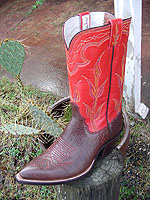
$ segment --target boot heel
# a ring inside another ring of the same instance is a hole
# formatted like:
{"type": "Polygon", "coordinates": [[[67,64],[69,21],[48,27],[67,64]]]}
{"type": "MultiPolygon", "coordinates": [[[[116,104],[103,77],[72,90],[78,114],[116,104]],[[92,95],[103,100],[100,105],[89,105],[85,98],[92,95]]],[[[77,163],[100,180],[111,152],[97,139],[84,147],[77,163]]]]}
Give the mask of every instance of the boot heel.
{"type": "Polygon", "coordinates": [[[119,138],[119,136],[118,136],[112,140],[107,144],[106,145],[103,150],[102,153],[102,158],[106,157],[109,153],[110,154],[115,147],[117,142],[119,138]]]}

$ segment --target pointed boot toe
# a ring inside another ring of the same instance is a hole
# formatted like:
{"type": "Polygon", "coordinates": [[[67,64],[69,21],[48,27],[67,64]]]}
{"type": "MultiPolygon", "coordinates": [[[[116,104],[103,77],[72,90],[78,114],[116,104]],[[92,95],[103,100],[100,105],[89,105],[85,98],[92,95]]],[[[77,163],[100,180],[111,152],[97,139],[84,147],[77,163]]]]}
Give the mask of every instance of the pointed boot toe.
{"type": "Polygon", "coordinates": [[[99,153],[105,156],[113,149],[122,128],[122,115],[121,111],[113,121],[111,125],[113,131],[110,139],[108,128],[107,127],[99,131],[94,133],[94,134],[89,131],[84,118],[80,114],[78,106],[72,102],[72,110],[73,114],[72,118],[70,122],[64,131],[61,135],[47,150],[27,164],[16,176],[16,178],[19,183],[28,184],[44,185],[57,184],[68,182],[79,178],[84,175],[88,173],[92,167],[99,153]],[[120,124],[119,126],[115,126],[116,122],[120,124]]]}
{"type": "Polygon", "coordinates": [[[38,156],[37,158],[34,159],[30,162],[16,175],[16,179],[19,183],[24,184],[28,184],[32,183],[33,184],[37,184],[37,182],[40,186],[40,179],[46,180],[46,171],[43,166],[42,168],[41,165],[41,158],[40,160],[38,156]]]}

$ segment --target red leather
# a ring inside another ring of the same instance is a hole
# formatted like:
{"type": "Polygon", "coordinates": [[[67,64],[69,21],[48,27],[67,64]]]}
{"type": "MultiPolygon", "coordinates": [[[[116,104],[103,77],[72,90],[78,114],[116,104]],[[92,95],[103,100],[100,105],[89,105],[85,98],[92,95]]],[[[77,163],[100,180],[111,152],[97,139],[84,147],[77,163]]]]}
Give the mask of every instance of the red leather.
{"type": "Polygon", "coordinates": [[[70,44],[69,49],[66,48],[67,65],[68,71],[69,83],[70,89],[71,101],[77,104],[79,107],[81,115],[85,118],[86,123],[88,126],[90,131],[93,132],[97,131],[107,126],[107,123],[114,119],[117,114],[121,109],[121,104],[124,76],[124,70],[127,46],[128,35],[129,31],[129,27],[131,19],[125,20],[123,21],[120,19],[109,20],[110,23],[104,26],[89,29],[78,33],[72,40],[70,44]],[[107,105],[110,81],[110,73],[111,69],[112,53],[114,47],[114,53],[112,65],[111,90],[110,91],[109,104],[107,105]],[[106,112],[108,112],[108,120],[106,117],[106,112]]]}
{"type": "Polygon", "coordinates": [[[110,40],[110,46],[114,46],[119,44],[121,42],[122,36],[122,29],[123,23],[122,19],[111,19],[113,20],[108,20],[108,24],[110,21],[111,25],[110,40]]]}
{"type": "Polygon", "coordinates": [[[114,46],[114,59],[112,65],[112,75],[111,80],[110,97],[108,111],[108,120],[109,122],[112,121],[120,111],[122,107],[123,86],[124,82],[125,70],[126,57],[127,49],[127,45],[129,32],[129,28],[131,20],[132,19],[128,19],[123,21],[122,32],[122,36],[121,40],[118,44],[114,46]]]}

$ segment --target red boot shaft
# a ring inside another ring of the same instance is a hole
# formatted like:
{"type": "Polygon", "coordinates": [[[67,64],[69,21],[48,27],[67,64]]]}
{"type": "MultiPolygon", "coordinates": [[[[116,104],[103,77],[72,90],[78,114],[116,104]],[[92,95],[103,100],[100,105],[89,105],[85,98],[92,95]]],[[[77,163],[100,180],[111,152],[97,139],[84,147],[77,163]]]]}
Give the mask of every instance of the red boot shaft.
{"type": "Polygon", "coordinates": [[[122,97],[123,86],[124,76],[124,70],[126,54],[127,46],[128,35],[129,31],[130,19],[122,21],[121,19],[112,19],[109,24],[102,26],[82,31],[73,37],[69,45],[69,48],[66,47],[67,63],[68,69],[69,83],[70,89],[71,101],[75,103],[79,106],[80,113],[85,119],[90,131],[94,132],[98,131],[107,126],[107,123],[112,121],[117,115],[121,111],[122,97]]]}
{"type": "Polygon", "coordinates": [[[118,28],[119,26],[118,26],[111,21],[111,26],[113,30],[113,36],[112,36],[114,40],[111,45],[113,50],[112,63],[112,69],[110,77],[111,77],[110,83],[110,92],[108,110],[108,120],[109,122],[113,120],[116,115],[120,112],[122,105],[123,87],[125,71],[126,56],[127,50],[127,44],[128,40],[129,30],[131,19],[128,19],[123,21],[122,25],[120,24],[122,27],[122,33],[119,32],[118,28]],[[119,41],[118,37],[119,39],[120,33],[122,35],[120,41],[119,41]]]}

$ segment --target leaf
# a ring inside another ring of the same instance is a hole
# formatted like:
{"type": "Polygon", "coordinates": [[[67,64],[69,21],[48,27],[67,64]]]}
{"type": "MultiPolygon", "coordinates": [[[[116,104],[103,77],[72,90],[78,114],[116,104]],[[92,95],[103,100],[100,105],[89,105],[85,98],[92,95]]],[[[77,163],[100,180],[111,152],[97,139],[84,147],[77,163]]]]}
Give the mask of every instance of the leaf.
{"type": "Polygon", "coordinates": [[[32,5],[32,8],[33,10],[37,8],[37,5],[32,5]]]}
{"type": "Polygon", "coordinates": [[[44,130],[47,134],[51,134],[52,136],[57,137],[62,133],[62,129],[59,126],[55,121],[56,120],[54,120],[41,110],[38,109],[38,108],[31,105],[29,107],[32,112],[32,115],[36,124],[35,127],[37,127],[41,130],[44,130]]]}
{"type": "Polygon", "coordinates": [[[105,87],[106,81],[107,83],[108,77],[100,86],[98,89],[98,93],[97,98],[99,98],[103,93],[105,87]]]}
{"type": "Polygon", "coordinates": [[[41,131],[40,130],[30,127],[26,126],[13,123],[11,124],[3,124],[0,128],[0,130],[4,131],[5,133],[9,133],[15,135],[26,135],[33,134],[37,134],[41,131]]]}
{"type": "Polygon", "coordinates": [[[21,70],[23,66],[25,54],[24,47],[22,44],[17,41],[11,40],[7,40],[4,42],[0,45],[0,65],[4,68],[14,77],[16,77],[20,75],[21,70]]]}
{"type": "Polygon", "coordinates": [[[37,1],[38,3],[38,5],[42,5],[43,3],[43,1],[39,1],[41,0],[37,1]]]}

